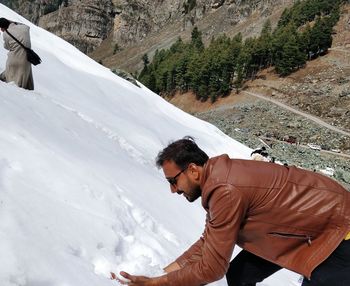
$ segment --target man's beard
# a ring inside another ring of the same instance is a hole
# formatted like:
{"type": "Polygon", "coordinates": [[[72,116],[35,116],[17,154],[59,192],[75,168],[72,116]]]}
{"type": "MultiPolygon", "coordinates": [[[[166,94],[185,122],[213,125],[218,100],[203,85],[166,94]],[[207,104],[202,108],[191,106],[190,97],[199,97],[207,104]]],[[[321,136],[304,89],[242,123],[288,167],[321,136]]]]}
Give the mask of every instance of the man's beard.
{"type": "Polygon", "coordinates": [[[188,193],[184,192],[184,195],[186,199],[190,202],[193,202],[198,199],[201,195],[201,190],[199,186],[196,186],[192,188],[191,189],[188,193]]]}

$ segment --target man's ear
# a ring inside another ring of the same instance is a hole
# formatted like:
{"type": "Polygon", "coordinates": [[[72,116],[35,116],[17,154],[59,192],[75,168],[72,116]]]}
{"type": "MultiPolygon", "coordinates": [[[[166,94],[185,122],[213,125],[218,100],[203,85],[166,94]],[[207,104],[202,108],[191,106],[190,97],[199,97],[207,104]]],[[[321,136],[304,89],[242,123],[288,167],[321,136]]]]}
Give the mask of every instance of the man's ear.
{"type": "Polygon", "coordinates": [[[198,166],[194,163],[190,163],[188,167],[190,174],[195,180],[198,180],[200,176],[200,166],[198,166]]]}

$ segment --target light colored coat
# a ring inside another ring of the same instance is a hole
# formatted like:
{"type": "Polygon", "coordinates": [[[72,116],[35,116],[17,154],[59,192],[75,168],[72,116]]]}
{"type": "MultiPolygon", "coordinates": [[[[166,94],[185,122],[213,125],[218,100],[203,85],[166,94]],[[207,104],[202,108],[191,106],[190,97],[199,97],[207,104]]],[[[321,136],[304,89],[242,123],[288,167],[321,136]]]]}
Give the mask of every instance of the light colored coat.
{"type": "MultiPolygon", "coordinates": [[[[4,72],[0,75],[1,80],[8,82],[14,82],[18,86],[29,90],[33,90],[34,88],[33,78],[31,64],[27,61],[26,52],[24,48],[20,45],[11,37],[5,32],[3,33],[4,47],[5,49],[9,50],[6,64],[6,68],[4,72]]],[[[29,30],[30,28],[26,25],[18,23],[11,23],[9,26],[8,31],[15,37],[25,46],[29,48],[31,47],[30,35],[29,30]]]]}

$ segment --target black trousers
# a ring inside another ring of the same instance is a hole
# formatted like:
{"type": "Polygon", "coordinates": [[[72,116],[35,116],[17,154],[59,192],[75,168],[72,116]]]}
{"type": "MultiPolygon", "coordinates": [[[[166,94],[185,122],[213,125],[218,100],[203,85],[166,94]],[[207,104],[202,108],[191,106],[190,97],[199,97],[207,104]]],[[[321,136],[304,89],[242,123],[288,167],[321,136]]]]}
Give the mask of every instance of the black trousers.
{"type": "MultiPolygon", "coordinates": [[[[350,286],[350,240],[342,242],[332,254],[312,272],[310,281],[305,277],[302,286],[350,286]]],[[[227,282],[229,286],[253,286],[260,282],[277,271],[281,269],[281,267],[244,250],[242,250],[232,261],[226,275],[227,282]]]]}

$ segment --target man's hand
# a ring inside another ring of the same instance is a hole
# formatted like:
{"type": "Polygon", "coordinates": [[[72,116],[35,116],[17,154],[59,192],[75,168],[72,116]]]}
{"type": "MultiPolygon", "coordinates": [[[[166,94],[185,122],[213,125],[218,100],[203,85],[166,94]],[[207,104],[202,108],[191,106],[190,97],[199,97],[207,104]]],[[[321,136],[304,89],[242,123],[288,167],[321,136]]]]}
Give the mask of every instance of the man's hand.
{"type": "Polygon", "coordinates": [[[116,280],[123,285],[136,286],[150,286],[167,285],[163,283],[167,281],[167,280],[165,276],[153,278],[151,278],[144,276],[138,276],[132,275],[123,271],[119,274],[128,280],[130,281],[125,281],[118,278],[115,273],[111,272],[111,278],[112,280],[116,280]]]}
{"type": "Polygon", "coordinates": [[[117,279],[121,284],[126,285],[136,286],[137,285],[141,286],[152,285],[147,283],[148,280],[149,282],[150,278],[143,276],[138,276],[132,275],[126,272],[122,272],[124,271],[120,272],[120,275],[129,280],[129,282],[124,281],[119,279],[117,279]]]}

